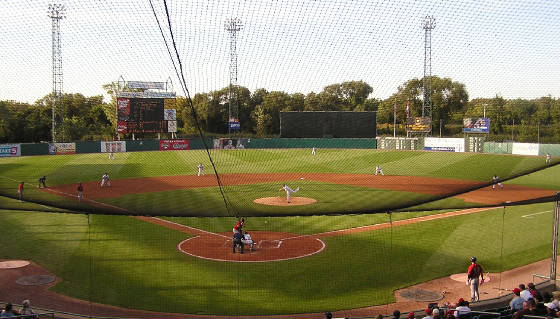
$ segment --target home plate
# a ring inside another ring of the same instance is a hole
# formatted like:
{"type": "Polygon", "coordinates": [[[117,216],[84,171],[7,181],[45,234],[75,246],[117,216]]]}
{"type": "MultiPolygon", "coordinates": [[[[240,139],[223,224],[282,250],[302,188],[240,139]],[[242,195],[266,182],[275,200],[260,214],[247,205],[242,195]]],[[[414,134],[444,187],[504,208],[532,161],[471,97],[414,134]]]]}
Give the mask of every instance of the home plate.
{"type": "MultiPolygon", "coordinates": [[[[460,282],[466,282],[467,280],[467,274],[465,273],[460,273],[458,274],[454,274],[450,276],[450,279],[460,282]]],[[[486,283],[491,281],[489,274],[484,277],[484,282],[486,283]]]]}

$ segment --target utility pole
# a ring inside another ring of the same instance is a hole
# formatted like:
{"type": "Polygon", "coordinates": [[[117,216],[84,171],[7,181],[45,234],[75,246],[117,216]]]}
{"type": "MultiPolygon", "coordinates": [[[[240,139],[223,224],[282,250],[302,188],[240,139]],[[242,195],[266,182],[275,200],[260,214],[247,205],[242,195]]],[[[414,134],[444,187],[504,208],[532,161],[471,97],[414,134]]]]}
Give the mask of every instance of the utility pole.
{"type": "Polygon", "coordinates": [[[230,134],[230,127],[229,122],[233,119],[239,120],[238,114],[237,69],[237,54],[236,43],[237,33],[243,29],[243,25],[240,19],[236,18],[226,19],[224,26],[225,30],[229,32],[230,38],[230,65],[229,69],[230,73],[229,94],[228,122],[228,134],[230,134]]]}
{"type": "Polygon", "coordinates": [[[63,88],[63,74],[62,63],[60,22],[65,16],[65,7],[61,4],[49,4],[48,9],[48,15],[51,19],[52,25],[52,120],[52,143],[56,142],[56,121],[57,105],[62,96],[63,88]]]}

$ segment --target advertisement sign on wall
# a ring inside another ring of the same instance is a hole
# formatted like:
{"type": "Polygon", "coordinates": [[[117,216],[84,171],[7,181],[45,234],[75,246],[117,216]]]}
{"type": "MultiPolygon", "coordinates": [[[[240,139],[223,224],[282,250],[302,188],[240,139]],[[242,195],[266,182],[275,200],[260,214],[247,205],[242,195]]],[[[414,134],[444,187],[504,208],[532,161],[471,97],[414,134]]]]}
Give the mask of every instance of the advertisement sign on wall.
{"type": "Polygon", "coordinates": [[[523,155],[531,155],[538,156],[539,154],[539,144],[531,143],[513,143],[512,148],[512,154],[523,155]]]}
{"type": "Polygon", "coordinates": [[[20,144],[0,144],[0,157],[10,157],[21,156],[21,149],[20,144]]]}
{"type": "Polygon", "coordinates": [[[49,143],[49,154],[52,155],[76,154],[76,144],[74,143],[49,143]]]}
{"type": "Polygon", "coordinates": [[[126,142],[124,141],[111,141],[107,142],[103,141],[101,143],[101,152],[104,153],[108,153],[113,152],[111,153],[122,152],[126,152],[126,142]]]}
{"type": "Polygon", "coordinates": [[[117,132],[121,134],[126,134],[128,130],[127,129],[127,122],[121,121],[120,120],[117,124],[117,132]]]}
{"type": "Polygon", "coordinates": [[[190,149],[190,140],[160,140],[159,143],[159,149],[163,151],[180,150],[186,150],[190,149]]]}
{"type": "Polygon", "coordinates": [[[406,131],[409,132],[431,132],[431,119],[428,117],[408,117],[406,120],[406,131]]]}
{"type": "Polygon", "coordinates": [[[176,109],[164,109],[164,120],[176,120],[176,109]]]}
{"type": "Polygon", "coordinates": [[[177,131],[177,121],[168,121],[168,125],[167,132],[172,133],[178,132],[177,131]]]}
{"type": "Polygon", "coordinates": [[[459,152],[465,152],[465,140],[462,138],[444,138],[426,137],[424,141],[424,150],[436,151],[459,152]]]}
{"type": "Polygon", "coordinates": [[[490,119],[488,118],[464,118],[463,121],[464,126],[463,127],[463,132],[468,133],[489,133],[490,127],[490,119]]]}

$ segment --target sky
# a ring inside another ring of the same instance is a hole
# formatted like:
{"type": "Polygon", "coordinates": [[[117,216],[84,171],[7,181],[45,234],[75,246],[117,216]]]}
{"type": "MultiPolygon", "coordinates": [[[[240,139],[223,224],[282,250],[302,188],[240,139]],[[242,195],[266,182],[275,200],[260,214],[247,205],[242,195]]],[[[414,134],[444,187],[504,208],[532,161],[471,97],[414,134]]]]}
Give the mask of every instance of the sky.
{"type": "MultiPolygon", "coordinates": [[[[182,72],[190,95],[220,89],[229,85],[230,35],[224,28],[226,19],[239,18],[244,26],[237,34],[238,74],[237,83],[253,91],[258,88],[291,93],[319,92],[329,84],[362,79],[373,87],[372,97],[385,99],[407,80],[424,76],[424,32],[420,23],[427,14],[435,17],[436,25],[432,33],[432,74],[464,83],[471,98],[501,96],[508,99],[521,98],[530,99],[548,95],[560,98],[560,1],[505,0],[501,1],[441,0],[167,0],[168,23],[163,0],[64,0],[58,2],[66,6],[66,18],[61,21],[62,41],[63,89],[65,93],[81,93],[88,96],[105,94],[101,85],[119,80],[164,81],[170,78],[178,95],[185,96],[164,40],[170,45],[171,56],[175,57],[170,35],[172,31],[181,62],[182,72]]],[[[51,21],[46,12],[50,1],[34,0],[0,0],[0,100],[13,100],[31,103],[52,92],[52,66],[51,21]]]]}

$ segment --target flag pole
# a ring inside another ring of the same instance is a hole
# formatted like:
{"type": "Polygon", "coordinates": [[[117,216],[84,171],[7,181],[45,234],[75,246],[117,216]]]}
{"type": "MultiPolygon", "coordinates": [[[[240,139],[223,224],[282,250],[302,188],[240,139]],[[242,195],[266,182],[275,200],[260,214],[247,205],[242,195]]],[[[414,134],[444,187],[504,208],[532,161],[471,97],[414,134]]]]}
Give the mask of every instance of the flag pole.
{"type": "Polygon", "coordinates": [[[394,102],[394,137],[396,137],[396,123],[397,107],[397,102],[395,97],[394,102]]]}

